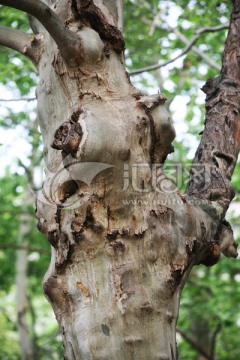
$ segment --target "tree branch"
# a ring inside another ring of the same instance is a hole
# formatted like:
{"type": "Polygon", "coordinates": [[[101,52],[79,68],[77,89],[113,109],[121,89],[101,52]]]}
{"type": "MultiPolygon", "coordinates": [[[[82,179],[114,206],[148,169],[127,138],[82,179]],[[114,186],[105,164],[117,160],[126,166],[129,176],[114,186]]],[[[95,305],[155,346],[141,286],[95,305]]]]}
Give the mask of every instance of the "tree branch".
{"type": "Polygon", "coordinates": [[[0,45],[2,45],[17,51],[27,57],[37,66],[40,58],[41,52],[41,39],[39,35],[36,36],[27,34],[19,30],[8,28],[10,27],[0,26],[0,45]]]}
{"type": "Polygon", "coordinates": [[[155,30],[155,29],[157,26],[158,21],[161,19],[162,13],[162,9],[160,9],[155,15],[154,20],[153,18],[153,22],[152,20],[149,25],[150,25],[149,35],[152,36],[154,34],[155,30]]]}
{"type": "Polygon", "coordinates": [[[194,36],[191,40],[187,40],[183,34],[180,33],[177,29],[171,28],[181,40],[186,44],[186,47],[182,50],[180,54],[173,58],[161,64],[157,64],[134,70],[129,72],[130,76],[139,74],[144,72],[151,71],[158,69],[167,65],[175,61],[184,55],[190,50],[192,50],[196,53],[207,63],[214,68],[219,71],[220,69],[211,59],[197,49],[194,45],[197,41],[199,38],[201,34],[208,32],[215,32],[224,29],[226,29],[230,26],[226,24],[223,24],[218,26],[212,27],[205,27],[200,29],[196,31],[194,36]],[[178,36],[177,34],[176,32],[178,32],[178,36]],[[181,38],[180,38],[180,34],[181,34],[181,38]]]}
{"type": "Polygon", "coordinates": [[[44,254],[50,255],[50,251],[37,247],[32,247],[27,245],[13,244],[0,244],[0,249],[5,249],[22,250],[26,250],[30,252],[36,252],[44,254]]]}
{"type": "Polygon", "coordinates": [[[215,354],[216,340],[217,336],[219,333],[221,329],[221,324],[219,323],[214,331],[211,341],[211,356],[214,360],[215,356],[213,355],[215,354]]]}
{"type": "Polygon", "coordinates": [[[32,98],[25,98],[9,99],[0,99],[0,102],[8,102],[23,101],[27,101],[27,102],[36,100],[36,97],[32,98]]]}
{"type": "Polygon", "coordinates": [[[10,316],[8,316],[7,312],[6,314],[6,310],[5,306],[0,306],[0,308],[2,315],[11,325],[11,330],[16,331],[17,331],[17,328],[15,320],[12,320],[10,316]]]}
{"type": "Polygon", "coordinates": [[[235,194],[232,186],[230,180],[235,167],[240,148],[240,64],[239,60],[240,48],[240,0],[235,0],[223,56],[222,69],[219,77],[215,79],[210,78],[204,86],[202,90],[206,93],[206,108],[205,127],[201,141],[195,156],[190,178],[186,192],[187,194],[197,198],[218,202],[223,207],[222,218],[223,218],[228,207],[235,194]],[[202,170],[203,177],[197,179],[194,175],[194,169],[197,167],[202,170]]]}
{"type": "Polygon", "coordinates": [[[185,48],[176,56],[169,60],[161,64],[150,65],[150,66],[143,68],[131,71],[129,73],[130,76],[135,75],[148,71],[152,71],[158,69],[167,65],[175,61],[187,53],[192,47],[195,44],[199,37],[199,35],[195,35],[185,48]]]}
{"type": "Polygon", "coordinates": [[[204,27],[199,29],[194,32],[197,34],[202,34],[208,32],[216,32],[222,30],[227,29],[229,28],[229,24],[228,23],[224,23],[226,24],[222,24],[214,27],[204,27]]]}
{"type": "Polygon", "coordinates": [[[184,340],[185,340],[194,348],[208,360],[214,360],[205,350],[204,348],[193,339],[191,338],[187,335],[181,330],[177,328],[176,330],[181,336],[184,340]]]}
{"type": "Polygon", "coordinates": [[[33,351],[34,357],[35,359],[39,358],[39,351],[40,349],[38,343],[38,336],[36,330],[37,317],[34,305],[33,306],[32,296],[27,295],[27,301],[29,306],[29,310],[31,317],[31,323],[33,346],[33,351]]]}
{"type": "Polygon", "coordinates": [[[79,35],[69,30],[66,26],[56,14],[52,11],[50,7],[45,4],[40,0],[0,0],[0,4],[24,11],[33,16],[40,22],[49,33],[55,41],[58,46],[61,53],[65,60],[70,58],[75,52],[81,48],[81,39],[79,35]]]}
{"type": "Polygon", "coordinates": [[[5,214],[7,213],[11,215],[12,216],[17,216],[25,214],[25,215],[29,215],[33,216],[34,215],[34,211],[26,211],[21,209],[17,210],[7,209],[1,209],[0,212],[0,216],[1,214],[5,214]]]}
{"type": "MultiPolygon", "coordinates": [[[[210,66],[218,71],[222,70],[221,69],[221,67],[217,65],[214,61],[202,52],[195,46],[194,45],[191,49],[191,51],[192,51],[196,54],[210,66]]],[[[169,26],[169,27],[182,42],[186,45],[190,44],[189,43],[189,41],[177,28],[173,28],[169,26]]],[[[207,28],[203,28],[204,29],[200,29],[195,33],[199,35],[207,31],[205,31],[207,28]]],[[[212,29],[214,28],[209,28],[207,29],[212,29]]]]}

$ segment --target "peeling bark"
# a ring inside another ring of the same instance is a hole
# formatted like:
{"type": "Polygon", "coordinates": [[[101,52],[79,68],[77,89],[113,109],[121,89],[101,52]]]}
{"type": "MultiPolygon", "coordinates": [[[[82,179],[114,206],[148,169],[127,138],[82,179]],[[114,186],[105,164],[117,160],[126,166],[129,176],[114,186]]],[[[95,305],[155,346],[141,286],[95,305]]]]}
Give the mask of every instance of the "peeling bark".
{"type": "MultiPolygon", "coordinates": [[[[233,136],[237,133],[237,117],[239,110],[238,83],[230,77],[227,70],[231,59],[227,59],[229,51],[236,53],[236,48],[229,50],[227,44],[223,70],[218,81],[207,85],[207,105],[206,128],[201,145],[196,156],[196,162],[210,166],[209,184],[203,181],[199,184],[190,179],[187,195],[181,195],[163,172],[162,165],[168,154],[173,151],[172,142],[175,135],[163,94],[148,95],[134,88],[131,84],[125,70],[122,57],[124,46],[119,24],[119,8],[113,0],[56,1],[46,1],[54,14],[53,18],[59,23],[66,25],[61,36],[68,34],[73,41],[69,52],[58,41],[58,37],[50,36],[44,23],[34,22],[35,29],[43,33],[44,50],[39,63],[39,84],[37,90],[39,123],[42,131],[46,164],[46,181],[37,203],[38,228],[47,236],[52,247],[51,264],[45,276],[43,286],[45,293],[53,308],[63,336],[66,359],[114,359],[118,360],[135,359],[177,359],[175,331],[181,290],[192,267],[201,262],[211,266],[219,259],[221,251],[230,256],[236,256],[236,250],[231,230],[224,220],[226,209],[233,195],[230,179],[239,149],[237,141],[233,136]],[[231,139],[230,150],[226,153],[226,139],[231,139]]],[[[232,25],[238,20],[239,12],[233,12],[232,25]]],[[[234,34],[236,24],[231,26],[228,41],[234,34]]],[[[30,0],[21,3],[36,4],[30,0]]]]}

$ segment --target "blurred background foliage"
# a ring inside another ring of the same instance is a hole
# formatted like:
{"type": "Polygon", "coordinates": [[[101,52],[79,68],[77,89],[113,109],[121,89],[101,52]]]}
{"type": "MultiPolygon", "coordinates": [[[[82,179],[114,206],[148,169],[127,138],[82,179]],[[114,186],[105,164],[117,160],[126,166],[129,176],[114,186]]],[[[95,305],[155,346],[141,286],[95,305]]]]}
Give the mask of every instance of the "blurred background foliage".
{"type": "MultiPolygon", "coordinates": [[[[21,358],[21,348],[19,342],[16,296],[17,255],[19,251],[27,251],[27,286],[25,290],[28,303],[26,315],[29,335],[34,347],[34,359],[63,359],[62,345],[57,325],[50,307],[42,292],[41,283],[50,261],[50,246],[46,239],[37,231],[33,205],[24,201],[30,188],[34,189],[40,186],[42,175],[42,146],[37,124],[34,97],[37,80],[37,75],[33,66],[28,60],[11,50],[0,46],[0,135],[0,158],[1,162],[0,181],[0,257],[1,261],[0,272],[1,279],[0,288],[1,303],[0,322],[1,331],[0,340],[0,359],[12,360],[21,358]],[[23,214],[29,230],[21,236],[23,214]],[[3,99],[20,99],[30,100],[8,102],[3,99]]],[[[164,92],[171,102],[170,108],[176,130],[175,151],[165,164],[166,173],[173,177],[173,165],[181,163],[184,168],[184,177],[179,185],[183,190],[190,164],[199,141],[204,121],[204,95],[200,89],[209,77],[218,75],[227,29],[212,32],[208,31],[202,33],[188,52],[174,61],[153,71],[145,71],[135,75],[134,71],[158,64],[162,64],[178,56],[191,41],[198,30],[204,27],[214,27],[228,24],[231,8],[229,1],[191,1],[125,0],[125,22],[124,33],[126,44],[126,65],[133,84],[149,93],[164,92]]],[[[225,258],[212,268],[197,265],[193,270],[182,294],[177,337],[179,353],[179,359],[186,360],[227,360],[235,360],[240,358],[239,336],[240,332],[240,261],[225,258]]],[[[26,14],[6,7],[0,7],[0,24],[30,32],[26,14]]],[[[239,223],[240,169],[238,164],[232,180],[237,193],[228,215],[237,239],[239,236],[239,223]]]]}

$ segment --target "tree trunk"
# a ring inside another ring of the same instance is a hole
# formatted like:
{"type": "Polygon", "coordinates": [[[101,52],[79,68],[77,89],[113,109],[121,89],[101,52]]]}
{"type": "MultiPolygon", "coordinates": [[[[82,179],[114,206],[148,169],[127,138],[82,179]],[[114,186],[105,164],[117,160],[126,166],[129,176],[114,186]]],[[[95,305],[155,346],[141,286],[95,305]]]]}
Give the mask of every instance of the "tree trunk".
{"type": "Polygon", "coordinates": [[[17,272],[16,281],[16,289],[17,311],[17,320],[20,346],[22,358],[24,360],[29,360],[33,359],[33,351],[31,338],[29,332],[29,326],[27,322],[27,312],[28,304],[26,291],[27,269],[27,259],[28,251],[21,249],[23,250],[17,250],[17,257],[16,268],[17,272]]]}
{"type": "MultiPolygon", "coordinates": [[[[38,2],[26,0],[17,4],[12,0],[4,1],[0,3],[26,11],[39,20],[32,20],[33,27],[39,34],[33,39],[26,38],[25,52],[38,67],[40,80],[37,91],[38,105],[38,117],[43,137],[46,166],[46,179],[42,193],[38,195],[37,213],[39,229],[47,235],[52,247],[51,263],[44,280],[43,288],[53,308],[63,336],[66,359],[114,359],[118,360],[137,359],[177,360],[175,331],[178,314],[180,292],[193,265],[200,262],[211,265],[217,261],[222,250],[230,256],[236,256],[231,230],[226,223],[221,223],[232,195],[230,190],[214,199],[209,198],[206,185],[213,191],[205,176],[204,188],[199,189],[192,178],[186,197],[180,194],[163,172],[162,166],[168,154],[174,151],[171,143],[175,135],[169,114],[164,104],[166,99],[163,94],[148,96],[133,87],[124,68],[123,55],[124,44],[120,30],[122,22],[122,1],[100,0],[45,1],[50,7],[38,2]],[[204,199],[197,194],[204,190],[204,199]]],[[[224,169],[220,175],[225,179],[224,169]]]]}
{"type": "MultiPolygon", "coordinates": [[[[28,255],[28,249],[18,249],[16,252],[16,293],[17,315],[17,319],[19,338],[22,360],[32,360],[34,356],[33,344],[30,333],[29,329],[29,325],[27,319],[28,302],[27,295],[27,277],[28,255]]],[[[21,222],[19,230],[19,243],[26,246],[28,245],[28,239],[30,231],[30,214],[21,214],[21,222]]],[[[29,193],[26,193],[25,199],[25,204],[29,204],[32,200],[29,193]]]]}

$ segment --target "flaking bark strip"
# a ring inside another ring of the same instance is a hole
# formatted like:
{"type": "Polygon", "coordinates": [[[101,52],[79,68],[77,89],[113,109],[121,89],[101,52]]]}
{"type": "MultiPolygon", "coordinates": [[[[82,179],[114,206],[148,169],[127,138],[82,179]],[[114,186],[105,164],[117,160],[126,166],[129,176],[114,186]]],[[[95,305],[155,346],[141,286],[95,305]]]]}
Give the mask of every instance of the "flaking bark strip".
{"type": "Polygon", "coordinates": [[[142,107],[142,108],[149,119],[150,131],[151,142],[149,152],[150,160],[150,164],[153,164],[155,161],[155,155],[156,148],[155,150],[156,144],[160,142],[160,140],[157,136],[156,133],[155,125],[153,117],[151,113],[152,110],[159,105],[164,104],[167,99],[164,94],[158,94],[147,96],[145,96],[141,94],[137,94],[137,97],[136,97],[138,105],[142,107]]]}
{"type": "Polygon", "coordinates": [[[75,244],[69,244],[69,249],[68,247],[67,255],[66,257],[62,259],[62,257],[58,258],[57,261],[59,260],[59,262],[56,262],[55,267],[57,271],[63,270],[67,265],[71,263],[71,259],[74,252],[75,244]]]}
{"type": "Polygon", "coordinates": [[[154,122],[153,118],[149,109],[145,108],[145,112],[149,119],[150,123],[150,129],[151,143],[149,151],[150,161],[150,163],[151,165],[155,163],[155,146],[157,142],[157,137],[156,135],[154,122]]]}
{"type": "Polygon", "coordinates": [[[55,215],[55,220],[56,222],[59,226],[60,229],[61,223],[61,207],[59,206],[57,206],[57,209],[55,215]]]}
{"type": "Polygon", "coordinates": [[[111,209],[109,205],[107,207],[107,230],[109,231],[111,217],[112,217],[111,213],[111,209]]]}

